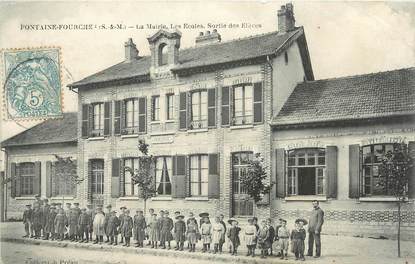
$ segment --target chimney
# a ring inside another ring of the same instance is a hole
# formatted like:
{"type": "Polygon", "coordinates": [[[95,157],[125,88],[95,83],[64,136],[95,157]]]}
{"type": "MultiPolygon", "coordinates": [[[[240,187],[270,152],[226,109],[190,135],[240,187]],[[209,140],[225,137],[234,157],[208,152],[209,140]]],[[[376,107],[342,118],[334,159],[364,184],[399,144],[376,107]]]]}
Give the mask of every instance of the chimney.
{"type": "Polygon", "coordinates": [[[210,31],[206,31],[206,33],[200,32],[198,37],[197,35],[195,42],[197,47],[198,46],[201,46],[210,44],[215,43],[219,43],[221,40],[221,36],[217,31],[215,28],[212,33],[210,31]]]}
{"type": "Polygon", "coordinates": [[[138,58],[138,54],[139,52],[134,43],[132,39],[133,38],[129,38],[127,42],[125,42],[125,61],[128,62],[132,61],[134,59],[138,58]]]}
{"type": "Polygon", "coordinates": [[[287,3],[286,6],[282,5],[280,10],[278,10],[278,31],[283,34],[294,29],[295,25],[295,21],[292,3],[287,3]]]}

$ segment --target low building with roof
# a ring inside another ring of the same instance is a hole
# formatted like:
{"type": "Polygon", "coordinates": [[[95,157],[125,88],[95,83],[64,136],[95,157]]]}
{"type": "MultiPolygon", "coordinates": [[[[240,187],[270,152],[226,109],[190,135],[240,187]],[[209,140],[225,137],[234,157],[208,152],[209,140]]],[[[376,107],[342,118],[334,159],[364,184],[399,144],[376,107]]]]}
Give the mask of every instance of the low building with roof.
{"type": "MultiPolygon", "coordinates": [[[[415,152],[415,67],[384,72],[337,78],[302,82],[297,85],[278,114],[274,116],[271,124],[273,132],[273,157],[275,164],[273,174],[277,183],[275,197],[272,203],[272,215],[292,220],[298,217],[307,216],[310,210],[311,200],[319,200],[325,212],[325,225],[322,232],[339,233],[346,233],[392,237],[396,235],[396,226],[397,218],[396,199],[387,188],[378,185],[380,179],[379,168],[382,156],[393,147],[394,143],[406,144],[410,151],[415,152]]],[[[407,239],[415,239],[413,231],[415,220],[414,200],[415,196],[415,174],[411,174],[408,188],[409,202],[403,208],[402,216],[403,228],[403,236],[407,239]]]]}
{"type": "Polygon", "coordinates": [[[35,195],[39,195],[43,198],[47,198],[55,202],[60,202],[64,201],[73,202],[76,194],[75,186],[69,177],[58,172],[54,165],[57,160],[55,155],[65,158],[71,157],[76,165],[77,153],[77,113],[64,113],[63,118],[51,119],[40,123],[2,142],[1,147],[5,152],[5,171],[7,171],[7,178],[11,178],[11,181],[6,185],[5,212],[7,219],[20,219],[26,204],[32,204],[35,200],[35,195]]]}

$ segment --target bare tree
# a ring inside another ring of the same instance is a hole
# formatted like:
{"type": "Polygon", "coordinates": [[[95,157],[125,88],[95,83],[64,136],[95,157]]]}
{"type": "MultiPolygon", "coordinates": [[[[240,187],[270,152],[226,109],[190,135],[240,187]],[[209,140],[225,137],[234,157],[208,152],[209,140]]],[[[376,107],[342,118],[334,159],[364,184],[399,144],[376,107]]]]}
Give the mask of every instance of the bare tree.
{"type": "MultiPolygon", "coordinates": [[[[59,186],[61,187],[65,190],[68,188],[67,184],[71,184],[71,188],[75,186],[80,184],[84,179],[85,178],[80,178],[77,173],[77,167],[76,160],[73,160],[72,157],[62,157],[56,154],[54,154],[55,157],[57,161],[56,160],[53,164],[55,173],[54,177],[59,177],[62,179],[69,179],[67,180],[62,181],[63,186],[59,186]]],[[[63,193],[62,196],[62,204],[64,204],[65,197],[65,193],[63,193]]]]}

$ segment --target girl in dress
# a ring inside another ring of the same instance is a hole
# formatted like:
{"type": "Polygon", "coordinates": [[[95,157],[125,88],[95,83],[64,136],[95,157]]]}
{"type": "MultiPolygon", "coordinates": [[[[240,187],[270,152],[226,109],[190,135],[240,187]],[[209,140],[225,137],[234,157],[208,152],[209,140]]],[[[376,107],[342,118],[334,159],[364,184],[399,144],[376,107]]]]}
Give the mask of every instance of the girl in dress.
{"type": "Polygon", "coordinates": [[[201,238],[203,243],[203,247],[202,252],[206,252],[210,251],[210,245],[212,241],[211,234],[212,236],[212,226],[208,217],[204,217],[202,221],[203,222],[201,226],[201,238]]]}
{"type": "Polygon", "coordinates": [[[186,234],[190,249],[189,248],[189,252],[195,252],[195,246],[198,240],[197,239],[199,232],[198,226],[195,218],[188,218],[189,222],[187,226],[187,229],[186,234]]]}
{"type": "Polygon", "coordinates": [[[153,213],[151,217],[152,217],[151,220],[148,224],[148,232],[149,240],[151,244],[151,248],[158,248],[159,234],[159,222],[157,218],[157,214],[153,213]]]}
{"type": "Polygon", "coordinates": [[[256,227],[252,218],[251,218],[247,220],[249,224],[245,229],[245,243],[247,247],[248,251],[246,256],[250,256],[254,257],[255,255],[255,251],[256,241],[257,231],[256,227]]]}
{"type": "Polygon", "coordinates": [[[225,229],[221,222],[220,223],[220,219],[217,215],[217,217],[215,217],[215,222],[212,226],[212,242],[214,245],[214,254],[216,254],[218,252],[219,248],[219,243],[220,243],[224,233],[225,233],[225,229]]]}

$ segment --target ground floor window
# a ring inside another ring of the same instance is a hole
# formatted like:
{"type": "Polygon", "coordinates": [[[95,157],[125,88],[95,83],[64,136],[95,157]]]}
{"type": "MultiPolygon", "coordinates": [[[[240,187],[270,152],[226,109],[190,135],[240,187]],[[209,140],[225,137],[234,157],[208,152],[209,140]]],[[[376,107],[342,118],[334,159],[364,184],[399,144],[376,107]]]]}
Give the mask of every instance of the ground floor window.
{"type": "Polygon", "coordinates": [[[252,199],[248,195],[245,187],[241,181],[241,177],[247,173],[249,166],[249,161],[253,159],[253,152],[240,152],[232,154],[232,211],[234,216],[248,216],[253,215],[253,210],[254,204],[252,199]]]}
{"type": "Polygon", "coordinates": [[[74,179],[76,178],[77,170],[77,163],[75,159],[72,163],[59,164],[58,162],[55,162],[52,169],[53,173],[53,196],[70,196],[74,194],[75,188],[75,184],[74,179]]]}
{"type": "Polygon", "coordinates": [[[35,164],[30,162],[27,162],[19,164],[20,178],[21,176],[20,181],[21,195],[32,195],[34,194],[34,190],[35,170],[35,164]]]}
{"type": "Polygon", "coordinates": [[[104,161],[102,160],[92,160],[91,163],[91,188],[92,194],[103,194],[104,190],[104,161]]]}
{"type": "Polygon", "coordinates": [[[325,189],[325,150],[317,148],[308,148],[304,149],[297,149],[288,151],[288,159],[287,182],[287,195],[325,195],[326,190],[325,189]]]}
{"type": "Polygon", "coordinates": [[[190,158],[190,192],[191,196],[208,196],[208,155],[191,155],[190,158]]]}
{"type": "Polygon", "coordinates": [[[156,180],[156,187],[157,195],[171,195],[172,193],[171,179],[172,173],[172,157],[168,156],[163,156],[165,157],[157,157],[156,162],[156,168],[155,172],[156,180]]]}
{"type": "MultiPolygon", "coordinates": [[[[125,189],[125,196],[137,196],[138,194],[139,189],[138,185],[133,183],[131,172],[126,170],[125,173],[125,179],[124,183],[125,189]]],[[[139,162],[138,158],[127,158],[125,159],[124,160],[124,165],[125,169],[127,167],[131,169],[131,170],[135,172],[139,167],[139,162]]]]}

